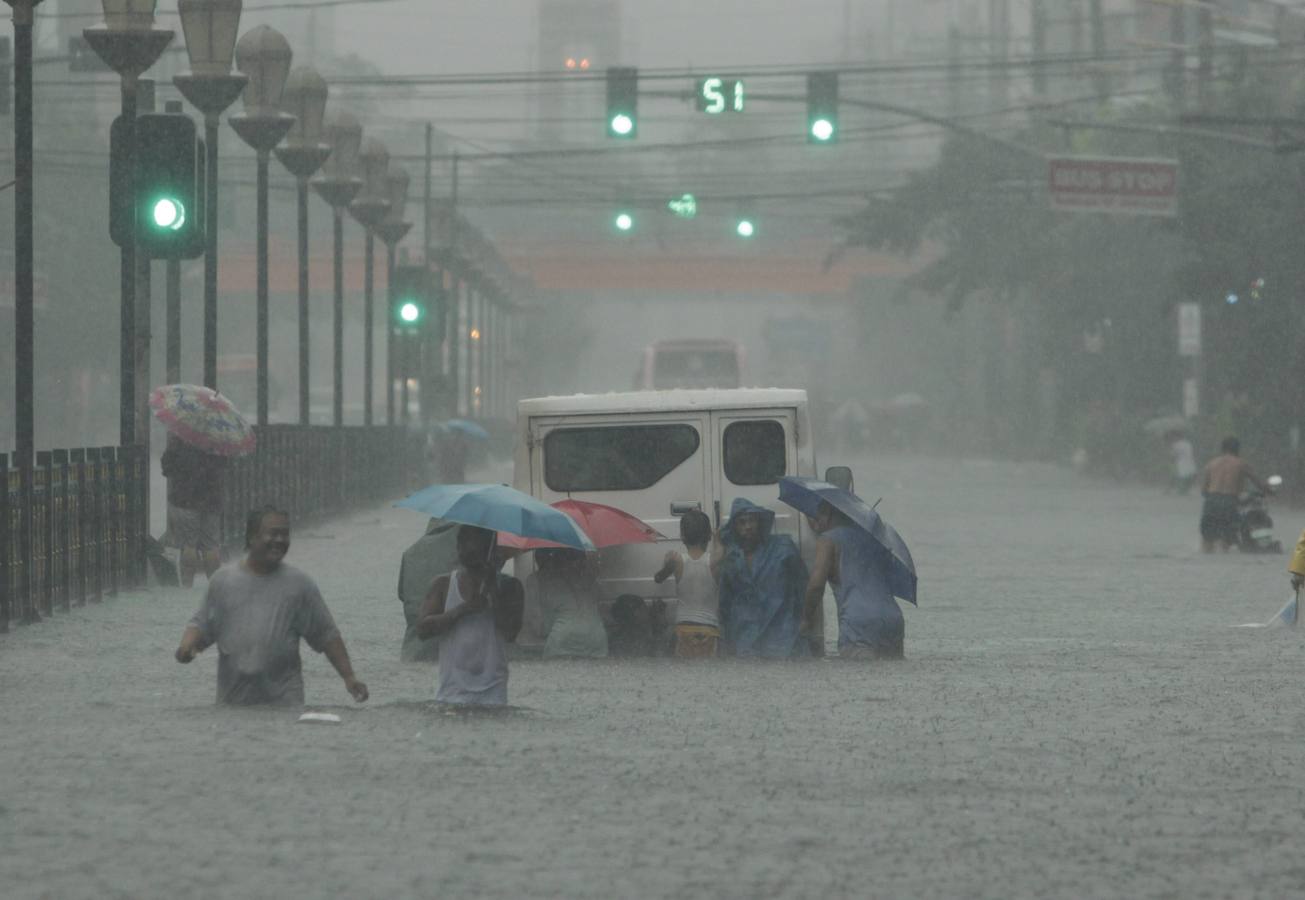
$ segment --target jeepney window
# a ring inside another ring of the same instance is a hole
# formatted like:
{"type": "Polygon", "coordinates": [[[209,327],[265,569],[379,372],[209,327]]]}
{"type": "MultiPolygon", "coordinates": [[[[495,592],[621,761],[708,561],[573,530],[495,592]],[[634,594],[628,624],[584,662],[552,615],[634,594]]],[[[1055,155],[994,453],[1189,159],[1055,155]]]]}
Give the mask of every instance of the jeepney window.
{"type": "Polygon", "coordinates": [[[546,487],[555,492],[638,490],[652,486],[697,452],[701,441],[697,429],[687,424],[667,424],[585,428],[569,428],[553,430],[544,439],[544,472],[546,487]]]}
{"type": "Polygon", "coordinates": [[[723,441],[724,473],[730,482],[737,485],[759,485],[776,483],[780,477],[786,474],[786,444],[783,424],[773,420],[756,420],[730,423],[724,430],[723,441]]]}

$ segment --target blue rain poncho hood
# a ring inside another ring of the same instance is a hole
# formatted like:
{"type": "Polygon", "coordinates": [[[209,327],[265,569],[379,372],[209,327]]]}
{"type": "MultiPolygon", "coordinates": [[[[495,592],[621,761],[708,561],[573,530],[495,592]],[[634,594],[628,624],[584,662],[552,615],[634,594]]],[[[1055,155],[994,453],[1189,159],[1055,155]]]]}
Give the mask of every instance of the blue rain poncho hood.
{"type": "Polygon", "coordinates": [[[775,513],[744,498],[735,498],[731,508],[730,522],[722,530],[722,541],[727,550],[721,565],[719,590],[722,635],[738,656],[759,656],[771,658],[785,658],[802,654],[804,648],[799,634],[802,604],[808,573],[795,544],[789,536],[773,534],[775,513]],[[731,526],[738,517],[746,514],[758,515],[761,525],[761,539],[750,561],[739,544],[731,526]]]}
{"type": "Polygon", "coordinates": [[[735,521],[739,516],[747,514],[756,515],[760,521],[761,541],[768,539],[773,531],[775,514],[773,510],[758,505],[744,497],[736,497],[731,506],[729,521],[721,530],[721,541],[728,547],[737,545],[737,537],[734,532],[733,527],[735,521]]]}

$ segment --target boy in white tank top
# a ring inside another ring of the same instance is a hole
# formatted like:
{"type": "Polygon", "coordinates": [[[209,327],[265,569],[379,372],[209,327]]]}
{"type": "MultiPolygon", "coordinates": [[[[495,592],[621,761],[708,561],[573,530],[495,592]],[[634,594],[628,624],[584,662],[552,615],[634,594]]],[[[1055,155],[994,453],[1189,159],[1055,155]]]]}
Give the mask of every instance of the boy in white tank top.
{"type": "Polygon", "coordinates": [[[653,577],[658,585],[673,575],[676,579],[678,600],[674,633],[674,653],[677,658],[688,659],[710,658],[717,656],[719,639],[718,565],[722,554],[722,548],[707,516],[699,510],[692,510],[681,517],[680,530],[686,556],[670,550],[666,555],[663,567],[653,577]]]}
{"type": "Polygon", "coordinates": [[[514,640],[521,626],[523,603],[522,585],[518,580],[497,574],[498,562],[493,555],[495,532],[463,524],[457,534],[458,569],[435,579],[416,623],[417,636],[423,640],[440,637],[438,702],[475,706],[502,706],[507,704],[508,665],[506,643],[514,640]]]}

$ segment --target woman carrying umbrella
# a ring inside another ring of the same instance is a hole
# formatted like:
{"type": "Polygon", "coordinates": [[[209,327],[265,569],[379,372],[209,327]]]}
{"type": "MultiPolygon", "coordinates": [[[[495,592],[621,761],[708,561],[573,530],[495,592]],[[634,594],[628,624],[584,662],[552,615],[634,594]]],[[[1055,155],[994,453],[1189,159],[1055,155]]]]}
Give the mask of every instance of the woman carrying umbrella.
{"type": "Polygon", "coordinates": [[[157,387],[148,400],[155,415],[169,431],[167,448],[161,459],[162,473],[167,479],[167,530],[162,543],[180,549],[180,575],[183,586],[190,587],[197,571],[202,568],[210,579],[220,566],[222,477],[227,458],[252,453],[255,447],[255,435],[252,427],[225,397],[206,387],[182,384],[157,387]]]}

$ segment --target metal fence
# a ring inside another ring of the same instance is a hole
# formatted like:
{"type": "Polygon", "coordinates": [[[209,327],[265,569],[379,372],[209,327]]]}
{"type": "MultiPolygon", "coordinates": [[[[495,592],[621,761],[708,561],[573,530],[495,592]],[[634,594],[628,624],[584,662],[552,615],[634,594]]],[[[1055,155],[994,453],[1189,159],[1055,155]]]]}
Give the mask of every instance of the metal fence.
{"type": "Polygon", "coordinates": [[[419,479],[423,471],[424,439],[400,427],[335,427],[287,425],[271,425],[258,428],[258,450],[252,455],[230,461],[223,479],[223,536],[228,546],[243,548],[246,511],[269,503],[287,511],[295,523],[310,521],[393,498],[407,491],[410,479],[419,479]]]}
{"type": "Polygon", "coordinates": [[[145,490],[148,474],[144,452],[136,447],[38,451],[34,468],[12,467],[8,456],[0,456],[0,571],[0,631],[7,630],[10,621],[31,622],[51,614],[56,606],[62,609],[95,601],[143,578],[146,525],[145,490]]]}
{"type": "MultiPolygon", "coordinates": [[[[16,467],[10,457],[0,453],[0,632],[7,631],[11,622],[31,623],[58,610],[93,602],[145,581],[149,462],[139,446],[40,451],[32,468],[16,467]]],[[[231,461],[223,478],[223,535],[229,547],[243,548],[244,512],[269,503],[287,510],[296,522],[311,521],[401,495],[423,471],[423,439],[397,427],[342,427],[271,425],[258,428],[258,449],[253,455],[231,461]]]]}

